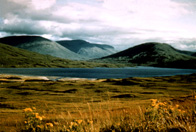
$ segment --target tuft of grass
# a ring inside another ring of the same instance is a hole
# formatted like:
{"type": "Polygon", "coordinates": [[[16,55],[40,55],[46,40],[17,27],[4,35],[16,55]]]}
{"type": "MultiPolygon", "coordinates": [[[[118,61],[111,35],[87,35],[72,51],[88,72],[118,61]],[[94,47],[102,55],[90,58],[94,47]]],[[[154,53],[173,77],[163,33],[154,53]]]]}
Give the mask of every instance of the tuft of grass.
{"type": "Polygon", "coordinates": [[[101,128],[100,132],[140,132],[138,131],[145,132],[150,132],[148,131],[155,132],[168,132],[172,131],[179,132],[195,132],[196,130],[196,96],[193,96],[193,98],[191,102],[187,102],[186,101],[186,106],[184,106],[180,104],[173,104],[173,102],[169,101],[164,102],[160,102],[156,99],[152,99],[152,104],[146,108],[144,112],[140,114],[138,119],[137,120],[133,119],[132,115],[130,113],[126,112],[126,113],[122,118],[121,116],[121,120],[117,122],[113,122],[111,125],[107,125],[103,128],[101,128]],[[187,103],[191,103],[189,104],[189,108],[188,106],[187,108],[187,103]]]}
{"type": "MultiPolygon", "coordinates": [[[[144,132],[155,131],[180,131],[195,132],[196,126],[196,95],[190,97],[186,104],[181,104],[166,100],[161,102],[156,99],[151,99],[151,103],[145,108],[140,106],[136,109],[128,108],[124,108],[116,110],[109,108],[107,110],[101,109],[97,109],[93,108],[93,104],[87,104],[89,109],[88,111],[84,112],[77,107],[76,108],[78,111],[79,116],[74,117],[68,111],[69,118],[66,117],[66,115],[61,115],[61,118],[56,119],[46,118],[42,116],[35,112],[36,109],[34,107],[33,109],[29,108],[24,109],[25,113],[24,129],[21,131],[30,132],[89,132],[136,132],[140,131],[144,132]]],[[[107,104],[110,108],[112,102],[108,102],[107,104]]]]}

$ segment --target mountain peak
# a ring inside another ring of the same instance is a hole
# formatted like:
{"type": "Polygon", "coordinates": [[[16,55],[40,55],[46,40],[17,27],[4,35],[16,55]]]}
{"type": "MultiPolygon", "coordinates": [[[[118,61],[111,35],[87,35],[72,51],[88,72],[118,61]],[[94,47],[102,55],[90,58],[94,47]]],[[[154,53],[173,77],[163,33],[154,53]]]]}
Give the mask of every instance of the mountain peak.
{"type": "Polygon", "coordinates": [[[24,35],[20,36],[10,36],[2,38],[0,38],[0,42],[3,43],[8,44],[14,46],[16,46],[23,43],[31,43],[37,41],[50,41],[51,43],[51,40],[44,38],[40,36],[31,36],[24,35]]]}

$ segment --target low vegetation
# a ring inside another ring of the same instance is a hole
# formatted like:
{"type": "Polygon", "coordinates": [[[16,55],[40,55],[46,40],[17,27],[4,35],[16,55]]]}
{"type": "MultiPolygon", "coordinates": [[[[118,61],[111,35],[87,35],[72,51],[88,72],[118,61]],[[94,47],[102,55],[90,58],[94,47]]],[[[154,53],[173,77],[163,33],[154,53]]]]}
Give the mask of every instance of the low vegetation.
{"type": "Polygon", "coordinates": [[[1,75],[0,78],[0,131],[6,131],[41,132],[39,131],[47,132],[51,131],[64,132],[68,132],[72,131],[79,132],[114,132],[163,131],[181,131],[196,132],[196,96],[195,92],[196,84],[196,74],[190,75],[164,77],[142,78],[137,77],[122,79],[101,79],[97,80],[75,79],[60,79],[55,81],[42,79],[32,79],[32,77],[1,75]]]}

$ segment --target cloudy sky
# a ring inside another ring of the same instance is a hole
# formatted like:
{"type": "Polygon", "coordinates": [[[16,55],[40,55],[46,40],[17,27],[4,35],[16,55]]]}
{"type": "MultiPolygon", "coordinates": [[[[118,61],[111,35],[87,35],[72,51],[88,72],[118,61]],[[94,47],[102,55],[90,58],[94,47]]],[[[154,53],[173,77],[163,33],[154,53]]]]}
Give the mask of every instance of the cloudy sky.
{"type": "Polygon", "coordinates": [[[120,50],[126,48],[145,42],[153,41],[162,42],[166,42],[177,48],[196,51],[196,0],[0,0],[0,37],[15,35],[39,35],[53,40],[66,39],[82,39],[91,42],[109,44],[114,46],[120,50]]]}

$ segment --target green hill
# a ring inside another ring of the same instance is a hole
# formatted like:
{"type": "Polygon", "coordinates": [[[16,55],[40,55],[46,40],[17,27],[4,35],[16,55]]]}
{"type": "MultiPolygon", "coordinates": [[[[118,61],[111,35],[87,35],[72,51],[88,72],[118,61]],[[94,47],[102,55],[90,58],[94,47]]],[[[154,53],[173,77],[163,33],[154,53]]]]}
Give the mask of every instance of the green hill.
{"type": "Polygon", "coordinates": [[[55,42],[45,38],[38,36],[7,36],[9,37],[0,38],[0,43],[2,43],[17,47],[18,48],[19,48],[31,51],[46,55],[49,55],[65,59],[76,60],[83,60],[83,56],[82,58],[81,55],[80,55],[71,51],[63,46],[55,42]]]}
{"type": "Polygon", "coordinates": [[[79,67],[83,68],[92,67],[115,67],[114,65],[108,64],[98,63],[94,63],[82,61],[75,61],[64,59],[59,58],[48,55],[44,55],[37,53],[18,48],[4,44],[0,43],[0,67],[6,68],[11,67],[16,67],[21,68],[21,67],[25,68],[36,67],[79,67]]]}
{"type": "Polygon", "coordinates": [[[125,50],[109,56],[100,59],[106,62],[108,61],[110,62],[114,62],[130,64],[134,65],[147,66],[165,67],[180,68],[196,68],[196,57],[190,56],[192,55],[190,52],[178,50],[167,44],[161,43],[152,42],[148,43],[145,43],[125,50]]]}

